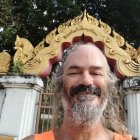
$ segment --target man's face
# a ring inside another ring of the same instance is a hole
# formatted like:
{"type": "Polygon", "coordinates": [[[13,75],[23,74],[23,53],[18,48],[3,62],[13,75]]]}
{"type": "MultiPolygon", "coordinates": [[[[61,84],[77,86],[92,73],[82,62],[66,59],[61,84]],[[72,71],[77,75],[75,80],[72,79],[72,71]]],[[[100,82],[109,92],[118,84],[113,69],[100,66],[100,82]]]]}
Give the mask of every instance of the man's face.
{"type": "Polygon", "coordinates": [[[65,111],[72,114],[72,118],[74,122],[77,126],[82,125],[88,124],[95,123],[100,120],[103,111],[106,105],[107,101],[107,65],[105,61],[105,59],[103,55],[95,46],[89,45],[81,45],[81,46],[77,48],[72,52],[70,54],[67,58],[64,64],[63,83],[63,103],[65,102],[67,107],[64,106],[65,111]]]}

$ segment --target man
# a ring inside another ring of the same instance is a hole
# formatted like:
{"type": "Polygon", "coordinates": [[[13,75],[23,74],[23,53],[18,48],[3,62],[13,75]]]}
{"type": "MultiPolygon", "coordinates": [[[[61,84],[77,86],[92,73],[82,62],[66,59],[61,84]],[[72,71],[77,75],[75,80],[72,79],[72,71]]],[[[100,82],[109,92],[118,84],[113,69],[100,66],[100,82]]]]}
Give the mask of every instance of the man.
{"type": "Polygon", "coordinates": [[[118,96],[113,82],[115,78],[111,73],[106,59],[102,52],[93,44],[89,43],[85,44],[78,44],[69,48],[70,49],[64,53],[66,53],[63,58],[61,66],[58,67],[55,75],[54,76],[54,82],[56,89],[56,91],[61,93],[62,102],[64,110],[64,119],[62,124],[60,128],[55,129],[45,133],[39,134],[25,138],[24,140],[132,140],[131,136],[127,134],[127,130],[119,118],[118,108],[114,102],[118,102],[118,96]],[[112,129],[110,130],[106,128],[112,129]]]}

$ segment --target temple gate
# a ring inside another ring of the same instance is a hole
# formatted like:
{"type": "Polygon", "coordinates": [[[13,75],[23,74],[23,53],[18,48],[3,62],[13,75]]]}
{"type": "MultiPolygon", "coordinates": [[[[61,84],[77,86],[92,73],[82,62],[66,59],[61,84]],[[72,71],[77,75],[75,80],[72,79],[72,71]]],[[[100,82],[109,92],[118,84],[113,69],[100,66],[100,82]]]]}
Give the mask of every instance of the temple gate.
{"type": "MultiPolygon", "coordinates": [[[[16,64],[21,64],[22,72],[24,74],[37,75],[43,78],[47,77],[51,73],[52,65],[60,61],[62,57],[63,50],[68,47],[73,43],[80,41],[88,42],[92,42],[96,44],[104,53],[112,70],[117,76],[120,80],[122,84],[120,86],[120,90],[124,96],[125,103],[124,105],[127,113],[126,123],[132,135],[140,139],[140,112],[138,108],[140,104],[140,46],[137,50],[131,45],[120,35],[116,32],[111,30],[111,28],[105,23],[91,16],[85,11],[81,15],[77,17],[62,24],[51,32],[34,48],[31,43],[26,39],[17,37],[15,42],[15,46],[16,52],[12,61],[16,64]]],[[[0,73],[8,73],[11,58],[9,54],[5,52],[0,52],[0,73]]],[[[2,109],[0,106],[0,112],[2,109]]]]}

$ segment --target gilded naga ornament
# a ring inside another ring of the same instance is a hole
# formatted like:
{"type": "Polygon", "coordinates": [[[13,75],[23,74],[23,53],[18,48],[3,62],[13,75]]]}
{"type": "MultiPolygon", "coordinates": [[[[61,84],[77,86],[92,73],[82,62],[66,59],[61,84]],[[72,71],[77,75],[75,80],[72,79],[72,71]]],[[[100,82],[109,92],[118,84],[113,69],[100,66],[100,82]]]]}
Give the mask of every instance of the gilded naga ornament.
{"type": "Polygon", "coordinates": [[[56,28],[52,31],[34,48],[30,42],[26,39],[17,37],[15,44],[16,54],[15,52],[14,58],[14,62],[18,61],[22,63],[23,64],[23,68],[22,68],[24,73],[35,74],[45,77],[51,72],[51,69],[52,65],[60,60],[62,56],[63,50],[71,44],[78,41],[83,40],[87,43],[89,41],[99,45],[96,46],[99,47],[104,51],[104,53],[108,59],[109,63],[114,67],[114,71],[120,79],[121,78],[128,76],[140,76],[140,46],[137,50],[131,45],[120,35],[116,32],[111,30],[111,27],[107,25],[107,24],[100,20],[99,21],[95,18],[91,16],[85,11],[81,14],[81,15],[60,25],[58,28],[56,28]]]}

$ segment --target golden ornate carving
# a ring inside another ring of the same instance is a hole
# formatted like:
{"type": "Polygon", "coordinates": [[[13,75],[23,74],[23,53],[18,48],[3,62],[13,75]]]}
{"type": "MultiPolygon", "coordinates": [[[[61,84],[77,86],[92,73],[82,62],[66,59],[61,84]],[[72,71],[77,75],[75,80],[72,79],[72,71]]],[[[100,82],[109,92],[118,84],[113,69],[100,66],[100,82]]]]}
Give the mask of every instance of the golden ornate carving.
{"type": "Polygon", "coordinates": [[[86,14],[86,9],[84,12],[84,16],[83,21],[87,21],[86,20],[91,24],[95,26],[98,26],[99,25],[99,21],[95,18],[92,16],[90,16],[87,12],[86,14]],[[87,19],[86,17],[87,14],[87,19]]]}
{"type": "Polygon", "coordinates": [[[138,63],[140,63],[140,46],[137,50],[138,54],[137,59],[138,63]]]}
{"type": "Polygon", "coordinates": [[[33,54],[34,48],[30,42],[26,39],[24,38],[20,38],[17,36],[15,43],[15,47],[13,48],[17,51],[16,52],[14,56],[14,62],[20,62],[21,64],[25,64],[26,62],[30,60],[34,57],[34,52],[33,54]]]}
{"type": "Polygon", "coordinates": [[[126,47],[125,51],[130,55],[133,60],[137,58],[138,54],[137,50],[129,44],[127,42],[125,43],[126,47]]]}
{"type": "Polygon", "coordinates": [[[11,58],[11,56],[6,52],[1,52],[0,55],[0,73],[7,73],[9,69],[11,58]]]}
{"type": "Polygon", "coordinates": [[[45,44],[45,39],[42,39],[44,40],[40,42],[34,49],[34,51],[35,55],[43,49],[45,48],[44,42],[45,44]]]}
{"type": "Polygon", "coordinates": [[[14,57],[14,61],[18,61],[22,62],[23,66],[23,70],[25,73],[36,74],[42,75],[45,76],[51,71],[51,67],[54,62],[56,62],[61,59],[62,55],[62,48],[64,44],[68,44],[72,43],[75,38],[78,38],[83,39],[83,37],[92,39],[94,42],[99,41],[103,42],[104,43],[104,47],[105,55],[110,59],[115,62],[116,74],[117,72],[119,76],[140,76],[140,47],[136,50],[133,46],[126,42],[123,37],[114,31],[111,31],[111,28],[105,23],[100,20],[99,21],[95,18],[91,16],[85,11],[81,14],[81,15],[60,25],[58,28],[56,28],[46,36],[46,38],[42,41],[34,48],[28,40],[23,38],[17,38],[15,45],[17,49],[16,53],[14,57]],[[48,46],[43,45],[46,43],[48,46]]]}
{"type": "Polygon", "coordinates": [[[117,43],[120,47],[124,45],[125,43],[125,42],[124,38],[114,31],[113,32],[113,37],[117,43]]]}
{"type": "Polygon", "coordinates": [[[47,36],[46,41],[49,45],[50,44],[52,39],[55,39],[53,38],[57,35],[56,34],[57,29],[53,29],[55,30],[51,31],[49,35],[47,36]]]}
{"type": "Polygon", "coordinates": [[[0,135],[0,140],[14,140],[15,138],[16,137],[10,136],[8,136],[0,135]]]}
{"type": "Polygon", "coordinates": [[[106,24],[100,20],[99,19],[100,25],[100,26],[103,30],[105,33],[110,34],[111,32],[111,28],[106,24]]]}

